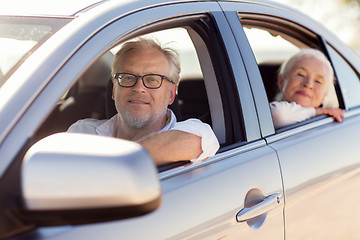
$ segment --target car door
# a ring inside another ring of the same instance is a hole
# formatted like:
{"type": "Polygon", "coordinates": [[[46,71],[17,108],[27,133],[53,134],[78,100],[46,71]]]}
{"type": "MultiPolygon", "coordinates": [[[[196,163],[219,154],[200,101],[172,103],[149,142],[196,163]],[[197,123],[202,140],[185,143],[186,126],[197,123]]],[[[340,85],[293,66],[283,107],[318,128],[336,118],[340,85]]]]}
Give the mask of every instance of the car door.
{"type": "MultiPolygon", "coordinates": [[[[20,236],[14,239],[192,239],[284,239],[283,208],[284,204],[281,173],[276,153],[262,138],[254,101],[245,67],[233,34],[219,5],[215,2],[191,2],[154,6],[150,8],[140,7],[130,14],[120,14],[123,10],[115,4],[109,3],[106,18],[99,17],[105,24],[95,30],[96,15],[91,10],[84,14],[84,21],[78,20],[88,32],[93,33],[79,40],[81,33],[73,37],[81,42],[71,55],[51,77],[19,121],[21,125],[11,132],[12,139],[21,138],[21,133],[18,128],[34,118],[33,124],[27,127],[27,131],[34,134],[48,114],[56,101],[87,68],[98,58],[117,44],[144,34],[176,27],[182,27],[188,30],[196,49],[206,85],[212,119],[212,125],[221,144],[221,148],[215,156],[201,163],[186,165],[159,173],[163,193],[161,206],[155,211],[147,215],[126,220],[73,226],[37,227],[28,234],[20,236]],[[94,17],[87,26],[85,21],[90,16],[94,17]]],[[[16,159],[21,159],[22,153],[16,159]]]]}
{"type": "MultiPolygon", "coordinates": [[[[338,89],[337,99],[341,107],[346,109],[346,119],[341,123],[334,122],[330,117],[323,116],[283,129],[278,129],[272,133],[268,123],[269,113],[259,112],[259,116],[266,122],[260,121],[266,141],[277,153],[280,162],[284,185],[285,197],[285,239],[357,239],[359,232],[356,224],[359,220],[359,208],[356,202],[360,182],[359,175],[359,167],[360,159],[356,139],[359,133],[359,117],[357,92],[359,88],[358,64],[350,51],[324,30],[318,28],[289,12],[273,15],[280,10],[262,6],[253,7],[251,16],[248,15],[249,9],[239,9],[236,22],[233,15],[228,17],[234,20],[233,30],[244,39],[246,35],[238,22],[253,28],[264,29],[278,37],[282,36],[297,47],[314,47],[323,50],[333,64],[338,83],[334,86],[338,89]],[[331,47],[324,41],[331,41],[333,45],[331,47]],[[341,99],[346,99],[344,104],[341,99]]],[[[255,56],[260,68],[253,70],[252,86],[266,85],[265,76],[260,74],[261,67],[260,58],[255,56]],[[265,83],[259,83],[258,79],[262,79],[265,83]]],[[[269,102],[262,98],[266,94],[253,89],[254,93],[260,95],[255,98],[257,109],[267,107],[269,102]]],[[[256,56],[258,53],[255,44],[248,40],[256,56]]],[[[241,45],[246,49],[247,41],[242,41],[241,45]]],[[[268,49],[277,47],[269,45],[268,49]]],[[[254,56],[248,61],[254,61],[254,56]]],[[[272,83],[277,83],[275,78],[272,83]]],[[[227,5],[225,9],[231,9],[227,5]]]]}
{"type": "MultiPolygon", "coordinates": [[[[98,232],[91,238],[96,239],[110,238],[115,235],[127,239],[184,239],[204,239],[225,238],[234,239],[240,237],[251,239],[265,238],[272,239],[279,239],[283,238],[282,191],[282,185],[280,172],[276,155],[272,149],[266,146],[265,141],[261,139],[247,78],[243,67],[235,67],[243,64],[235,43],[231,32],[220,9],[213,3],[196,4],[196,8],[188,4],[158,8],[142,12],[149,16],[153,12],[176,12],[182,9],[195,9],[196,13],[206,14],[211,17],[206,20],[208,27],[202,30],[209,33],[200,39],[193,36],[196,47],[201,49],[205,47],[215,50],[201,53],[200,60],[202,67],[213,67],[203,70],[204,78],[215,78],[219,86],[222,102],[222,106],[217,114],[225,116],[225,139],[224,146],[216,156],[202,163],[182,167],[160,173],[160,177],[163,190],[163,199],[161,207],[156,211],[146,216],[133,219],[106,224],[76,227],[58,237],[74,237],[81,238],[88,235],[89,231],[98,232]],[[243,208],[261,208],[261,203],[269,205],[267,210],[260,211],[249,217],[238,216],[240,223],[236,217],[243,208]],[[233,76],[229,73],[230,65],[225,62],[231,62],[235,72],[233,76]]],[[[166,26],[168,20],[161,21],[161,26],[166,26]]],[[[182,13],[191,14],[182,10],[182,13]]]]}

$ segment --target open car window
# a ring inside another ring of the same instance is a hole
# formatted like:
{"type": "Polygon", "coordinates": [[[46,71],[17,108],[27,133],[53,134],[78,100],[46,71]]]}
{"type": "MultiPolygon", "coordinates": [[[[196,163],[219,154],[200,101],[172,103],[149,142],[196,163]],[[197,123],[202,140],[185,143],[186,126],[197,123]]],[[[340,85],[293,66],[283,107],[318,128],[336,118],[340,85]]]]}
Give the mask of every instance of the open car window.
{"type": "Polygon", "coordinates": [[[225,119],[222,106],[223,106],[222,100],[211,58],[206,46],[205,42],[196,31],[188,27],[176,27],[157,31],[148,31],[150,33],[140,34],[119,43],[112,47],[104,54],[87,67],[73,85],[59,101],[37,133],[37,139],[41,139],[53,133],[66,131],[72,124],[81,119],[92,118],[99,119],[110,119],[116,112],[112,95],[111,66],[116,53],[125,42],[134,40],[140,37],[153,39],[161,44],[175,49],[179,54],[181,66],[180,79],[178,84],[177,97],[176,101],[169,107],[175,114],[179,122],[191,118],[197,118],[211,126],[221,145],[226,143],[225,119]],[[206,74],[203,73],[206,68],[206,74]]]}
{"type": "MultiPolygon", "coordinates": [[[[277,82],[278,71],[282,63],[286,60],[291,57],[303,48],[313,48],[321,50],[322,48],[318,37],[311,32],[296,25],[295,27],[290,25],[288,27],[282,24],[282,20],[271,18],[268,21],[256,19],[257,18],[251,19],[245,18],[241,20],[245,32],[257,62],[258,66],[265,88],[269,103],[273,101],[279,101],[279,90],[277,82]],[[274,24],[277,20],[279,25],[274,24]]],[[[336,81],[335,85],[331,85],[330,89],[322,104],[323,107],[339,107],[339,102],[336,91],[336,81]]]]}

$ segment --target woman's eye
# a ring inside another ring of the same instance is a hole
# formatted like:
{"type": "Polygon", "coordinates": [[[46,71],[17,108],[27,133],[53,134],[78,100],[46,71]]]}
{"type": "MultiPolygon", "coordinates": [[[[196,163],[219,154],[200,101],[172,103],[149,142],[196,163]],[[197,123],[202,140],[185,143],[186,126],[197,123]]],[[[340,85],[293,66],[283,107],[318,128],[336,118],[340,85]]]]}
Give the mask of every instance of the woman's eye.
{"type": "Polygon", "coordinates": [[[301,73],[297,73],[297,75],[301,77],[305,77],[305,74],[301,73]]]}

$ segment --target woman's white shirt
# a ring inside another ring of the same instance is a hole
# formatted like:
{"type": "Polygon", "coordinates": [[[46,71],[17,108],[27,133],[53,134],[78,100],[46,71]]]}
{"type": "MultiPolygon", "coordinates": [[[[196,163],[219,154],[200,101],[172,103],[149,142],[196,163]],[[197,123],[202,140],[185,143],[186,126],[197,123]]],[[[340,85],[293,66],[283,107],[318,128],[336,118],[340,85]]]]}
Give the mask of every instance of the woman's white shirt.
{"type": "Polygon", "coordinates": [[[288,103],[290,102],[284,101],[275,101],[270,103],[270,107],[273,120],[275,128],[278,128],[293,124],[299,122],[300,122],[315,116],[316,112],[315,108],[311,107],[303,107],[300,105],[294,102],[288,103]]]}

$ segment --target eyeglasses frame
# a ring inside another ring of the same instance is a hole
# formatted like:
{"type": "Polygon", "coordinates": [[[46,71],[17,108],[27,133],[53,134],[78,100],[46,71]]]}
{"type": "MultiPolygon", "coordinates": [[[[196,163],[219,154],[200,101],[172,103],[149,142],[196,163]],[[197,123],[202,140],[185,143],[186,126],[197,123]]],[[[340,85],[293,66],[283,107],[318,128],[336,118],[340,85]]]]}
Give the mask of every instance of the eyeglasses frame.
{"type": "Polygon", "coordinates": [[[121,72],[119,73],[115,73],[113,76],[113,77],[117,82],[120,87],[129,88],[130,88],[134,87],[137,83],[139,78],[141,78],[143,84],[145,88],[152,89],[158,89],[162,86],[163,80],[164,79],[168,80],[171,83],[175,84],[175,82],[168,77],[164,75],[158,74],[154,74],[136,75],[131,73],[125,72],[121,72]],[[155,75],[161,77],[161,82],[159,86],[159,87],[154,88],[146,86],[144,82],[144,77],[148,76],[149,75],[155,75]],[[118,81],[118,76],[122,74],[128,74],[134,76],[136,79],[135,83],[131,86],[121,86],[119,80],[118,81]]]}

